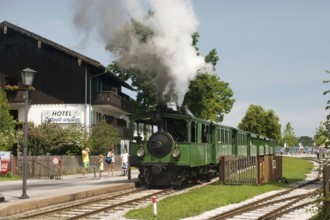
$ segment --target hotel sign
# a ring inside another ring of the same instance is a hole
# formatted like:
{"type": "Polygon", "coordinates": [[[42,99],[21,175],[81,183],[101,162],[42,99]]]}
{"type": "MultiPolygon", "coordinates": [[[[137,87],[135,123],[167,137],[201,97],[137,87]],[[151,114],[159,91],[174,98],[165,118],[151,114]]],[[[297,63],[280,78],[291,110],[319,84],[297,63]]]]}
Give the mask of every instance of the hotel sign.
{"type": "Polygon", "coordinates": [[[48,111],[42,111],[42,122],[63,123],[81,123],[81,111],[75,110],[50,110],[48,111]]]}

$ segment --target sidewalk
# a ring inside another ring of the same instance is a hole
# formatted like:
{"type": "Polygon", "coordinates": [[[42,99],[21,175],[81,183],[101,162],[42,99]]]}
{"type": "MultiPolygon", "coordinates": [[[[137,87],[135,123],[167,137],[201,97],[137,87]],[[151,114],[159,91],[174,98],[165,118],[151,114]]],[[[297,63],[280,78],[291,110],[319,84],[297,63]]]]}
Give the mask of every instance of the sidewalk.
{"type": "Polygon", "coordinates": [[[95,180],[93,173],[86,174],[87,178],[82,178],[82,174],[64,176],[60,179],[28,179],[26,193],[30,197],[27,199],[18,199],[22,194],[22,180],[10,181],[4,181],[0,182],[0,195],[4,197],[5,201],[0,203],[0,217],[4,217],[15,214],[27,211],[29,210],[59,203],[67,202],[115,191],[122,189],[134,188],[138,174],[138,170],[132,170],[131,175],[131,179],[129,181],[127,176],[120,176],[121,171],[114,172],[114,176],[107,176],[107,171],[103,175],[103,179],[99,179],[97,174],[95,180]]]}

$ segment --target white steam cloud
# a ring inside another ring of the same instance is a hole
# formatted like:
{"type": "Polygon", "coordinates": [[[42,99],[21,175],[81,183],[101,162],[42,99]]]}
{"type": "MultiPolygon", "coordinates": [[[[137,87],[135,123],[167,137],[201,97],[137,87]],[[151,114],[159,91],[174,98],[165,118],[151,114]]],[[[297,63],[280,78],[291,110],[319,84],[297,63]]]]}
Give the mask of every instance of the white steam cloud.
{"type": "Polygon", "coordinates": [[[180,105],[187,90],[190,80],[194,79],[198,71],[208,72],[212,71],[212,66],[206,64],[203,56],[198,56],[196,51],[192,44],[192,34],[197,31],[198,22],[196,17],[190,0],[148,0],[144,1],[134,0],[93,0],[79,0],[77,3],[77,9],[74,20],[76,25],[85,35],[85,40],[88,40],[91,34],[97,33],[102,40],[108,44],[108,48],[117,56],[119,65],[124,68],[134,66],[142,71],[155,72],[157,73],[154,83],[157,90],[158,103],[164,103],[170,101],[175,101],[180,105]],[[154,34],[143,44],[133,32],[129,24],[129,19],[133,19],[151,29],[154,34]],[[152,16],[147,16],[147,12],[146,8],[152,10],[152,16]]]}

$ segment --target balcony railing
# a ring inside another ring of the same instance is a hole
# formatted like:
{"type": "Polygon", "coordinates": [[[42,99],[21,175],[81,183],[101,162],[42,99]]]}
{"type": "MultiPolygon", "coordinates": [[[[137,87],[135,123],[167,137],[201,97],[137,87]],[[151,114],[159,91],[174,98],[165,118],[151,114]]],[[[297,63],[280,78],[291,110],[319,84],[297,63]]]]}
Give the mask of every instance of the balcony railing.
{"type": "Polygon", "coordinates": [[[93,102],[94,105],[111,105],[120,109],[127,112],[132,112],[133,110],[133,102],[110,91],[103,91],[97,93],[93,102]]]}

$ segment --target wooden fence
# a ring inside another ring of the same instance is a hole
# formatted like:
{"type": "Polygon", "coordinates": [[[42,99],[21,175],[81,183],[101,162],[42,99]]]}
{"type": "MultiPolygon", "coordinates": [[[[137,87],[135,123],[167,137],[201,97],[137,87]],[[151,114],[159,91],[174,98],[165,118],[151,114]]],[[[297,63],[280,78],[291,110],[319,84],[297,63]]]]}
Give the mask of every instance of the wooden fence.
{"type": "MultiPolygon", "coordinates": [[[[81,174],[83,166],[81,156],[27,156],[27,178],[60,178],[60,176],[64,175],[81,174]]],[[[17,175],[21,175],[22,171],[22,167],[23,157],[11,157],[10,168],[10,173],[17,175]]],[[[90,166],[89,173],[98,172],[98,156],[90,156],[90,166]]],[[[115,171],[121,170],[121,160],[120,156],[115,156],[115,171]]],[[[107,173],[108,166],[104,161],[104,173],[107,173]]]]}
{"type": "Polygon", "coordinates": [[[219,181],[225,184],[254,184],[267,183],[273,180],[278,180],[282,178],[282,157],[272,156],[224,156],[220,158],[219,168],[220,172],[219,181]]]}

